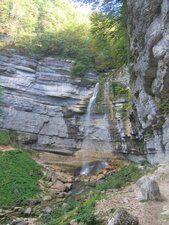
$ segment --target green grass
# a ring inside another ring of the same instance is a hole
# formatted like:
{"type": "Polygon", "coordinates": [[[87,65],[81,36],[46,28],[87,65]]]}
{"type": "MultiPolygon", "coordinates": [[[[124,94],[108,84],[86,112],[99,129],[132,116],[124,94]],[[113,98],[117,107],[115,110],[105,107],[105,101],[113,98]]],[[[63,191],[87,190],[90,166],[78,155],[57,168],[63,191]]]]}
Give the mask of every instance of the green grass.
{"type": "Polygon", "coordinates": [[[0,131],[0,145],[6,145],[10,144],[10,139],[9,132],[7,131],[0,131]]]}
{"type": "Polygon", "coordinates": [[[40,190],[38,182],[41,176],[41,169],[39,165],[33,160],[31,158],[29,154],[25,152],[18,150],[14,150],[16,151],[0,152],[0,207],[12,206],[17,205],[24,203],[24,201],[30,199],[34,197],[38,194],[40,190]]]}
{"type": "Polygon", "coordinates": [[[130,183],[135,181],[139,179],[142,175],[142,173],[136,164],[130,164],[126,166],[125,166],[118,172],[105,180],[105,182],[96,186],[96,188],[92,189],[83,196],[82,195],[81,199],[77,200],[72,197],[70,197],[65,208],[60,205],[55,209],[50,218],[46,218],[45,223],[46,221],[45,225],[64,225],[69,224],[71,220],[75,219],[76,221],[86,225],[99,225],[103,224],[102,221],[98,221],[95,215],[94,214],[95,208],[97,201],[101,200],[101,199],[105,198],[105,193],[102,192],[105,191],[109,189],[113,189],[120,188],[124,187],[130,183]]]}
{"type": "Polygon", "coordinates": [[[142,173],[139,168],[138,168],[136,164],[131,163],[131,164],[125,166],[118,172],[104,182],[104,183],[96,186],[97,190],[100,191],[111,189],[116,189],[124,187],[130,183],[135,181],[139,179],[142,175],[142,173]]]}
{"type": "Polygon", "coordinates": [[[0,145],[11,145],[15,147],[18,145],[17,142],[17,133],[15,131],[5,130],[0,130],[0,145]]]}

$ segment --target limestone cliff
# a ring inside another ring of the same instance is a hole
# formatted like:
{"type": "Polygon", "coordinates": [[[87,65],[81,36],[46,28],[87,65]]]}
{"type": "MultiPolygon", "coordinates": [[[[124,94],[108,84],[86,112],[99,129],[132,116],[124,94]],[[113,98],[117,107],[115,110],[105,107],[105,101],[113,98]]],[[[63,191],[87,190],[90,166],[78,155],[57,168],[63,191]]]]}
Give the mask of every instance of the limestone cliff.
{"type": "MultiPolygon", "coordinates": [[[[86,108],[90,97],[91,97],[94,85],[86,85],[78,79],[71,79],[70,72],[72,65],[72,61],[66,60],[58,60],[54,58],[46,58],[30,57],[18,54],[14,51],[10,51],[0,55],[0,84],[3,88],[3,94],[2,96],[3,104],[1,108],[2,115],[0,117],[0,128],[11,130],[15,130],[18,134],[18,138],[19,144],[23,145],[27,148],[38,150],[62,153],[65,154],[72,154],[73,151],[80,149],[84,138],[84,129],[86,108]]],[[[94,120],[91,132],[91,139],[100,146],[102,142],[108,142],[107,130],[101,121],[103,116],[97,116],[96,120],[94,120]]],[[[93,74],[89,74],[89,78],[96,79],[96,78],[93,74]]]]}
{"type": "Polygon", "coordinates": [[[169,70],[169,0],[128,0],[128,27],[130,42],[130,48],[133,60],[133,65],[131,69],[131,86],[133,94],[133,100],[134,112],[132,116],[132,120],[135,128],[135,132],[134,134],[138,139],[143,141],[143,150],[147,155],[148,160],[152,163],[158,162],[167,157],[169,158],[169,115],[168,117],[169,109],[169,70]]]}

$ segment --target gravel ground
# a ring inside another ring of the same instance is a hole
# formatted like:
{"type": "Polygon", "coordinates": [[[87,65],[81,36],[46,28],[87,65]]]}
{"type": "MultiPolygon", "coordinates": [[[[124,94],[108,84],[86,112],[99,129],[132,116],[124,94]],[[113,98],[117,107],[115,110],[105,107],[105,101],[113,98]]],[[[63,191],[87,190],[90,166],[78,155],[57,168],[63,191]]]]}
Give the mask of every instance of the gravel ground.
{"type": "Polygon", "coordinates": [[[127,209],[127,211],[133,215],[137,216],[139,219],[139,224],[142,225],[169,225],[169,163],[165,161],[165,163],[159,165],[156,171],[152,174],[149,176],[154,176],[154,177],[158,182],[162,196],[163,201],[150,201],[142,202],[140,201],[141,195],[135,184],[133,184],[129,186],[122,190],[113,193],[107,193],[107,198],[97,203],[96,212],[96,216],[97,214],[99,218],[104,218],[106,222],[107,221],[111,214],[111,210],[114,208],[124,207],[123,208],[127,209]]]}

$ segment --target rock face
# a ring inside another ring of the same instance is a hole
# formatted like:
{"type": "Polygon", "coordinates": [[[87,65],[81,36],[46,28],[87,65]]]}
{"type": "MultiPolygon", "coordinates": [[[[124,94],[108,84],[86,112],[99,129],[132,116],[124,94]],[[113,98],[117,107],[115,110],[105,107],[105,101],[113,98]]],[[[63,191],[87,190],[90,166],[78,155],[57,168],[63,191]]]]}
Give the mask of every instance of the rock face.
{"type": "Polygon", "coordinates": [[[130,39],[130,47],[131,53],[134,59],[134,63],[131,69],[131,83],[132,91],[134,96],[133,100],[134,106],[133,121],[133,125],[136,129],[134,134],[136,138],[138,138],[144,147],[144,151],[147,155],[149,162],[153,164],[158,162],[169,156],[169,115],[168,117],[169,109],[169,75],[168,77],[169,71],[169,0],[155,0],[151,1],[147,0],[128,0],[128,28],[130,39]]]}
{"type": "Polygon", "coordinates": [[[155,180],[148,178],[150,177],[144,176],[138,180],[137,183],[136,183],[140,190],[142,194],[143,199],[141,200],[160,200],[161,196],[158,184],[155,180]]]}
{"type": "Polygon", "coordinates": [[[125,209],[121,208],[122,209],[117,209],[114,213],[112,218],[110,220],[109,218],[108,225],[139,225],[139,223],[138,218],[135,217],[128,213],[125,209]]]}
{"type": "MultiPolygon", "coordinates": [[[[71,154],[76,150],[80,150],[84,134],[84,126],[86,106],[92,94],[93,89],[93,85],[85,85],[78,79],[73,80],[70,76],[70,72],[72,65],[72,61],[68,60],[59,60],[52,58],[44,58],[30,57],[17,54],[15,51],[10,51],[0,55],[0,84],[3,88],[3,92],[2,101],[3,99],[2,114],[0,117],[0,128],[11,130],[15,130],[18,134],[18,140],[20,144],[32,149],[67,154],[71,154]]],[[[91,139],[93,139],[97,142],[103,142],[107,141],[107,137],[103,135],[106,128],[102,125],[100,126],[95,123],[93,127],[92,135],[91,139]],[[103,127],[101,133],[96,130],[100,128],[103,127]]],[[[101,122],[102,117],[98,118],[101,122]]],[[[91,74],[89,74],[89,78],[91,79],[91,74]]],[[[92,78],[95,78],[92,74],[92,78]]]]}
{"type": "MultiPolygon", "coordinates": [[[[44,151],[66,154],[71,154],[76,150],[88,148],[90,151],[95,150],[103,152],[108,152],[115,151],[127,154],[137,149],[137,145],[133,146],[133,141],[130,140],[132,131],[129,119],[122,119],[122,112],[126,103],[126,95],[121,95],[111,98],[112,94],[111,86],[113,82],[120,83],[125,87],[129,85],[129,74],[126,68],[111,80],[105,80],[104,84],[99,86],[99,91],[98,95],[103,96],[96,103],[96,109],[91,112],[89,128],[87,139],[85,135],[87,121],[86,120],[86,109],[94,89],[94,85],[89,84],[85,85],[78,79],[72,80],[70,74],[73,61],[65,61],[52,58],[41,58],[24,56],[13,51],[10,51],[0,55],[0,84],[3,88],[3,94],[2,98],[3,102],[0,119],[0,128],[17,131],[19,144],[25,148],[44,151]]],[[[98,79],[93,74],[89,73],[88,79],[98,79]]]]}

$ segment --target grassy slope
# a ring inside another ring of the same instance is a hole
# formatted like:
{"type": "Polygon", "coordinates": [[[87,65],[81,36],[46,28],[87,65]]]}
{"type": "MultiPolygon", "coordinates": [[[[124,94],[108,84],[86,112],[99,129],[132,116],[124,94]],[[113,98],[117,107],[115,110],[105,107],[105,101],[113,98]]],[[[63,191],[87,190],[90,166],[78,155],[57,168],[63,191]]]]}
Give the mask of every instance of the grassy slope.
{"type": "Polygon", "coordinates": [[[15,205],[20,204],[26,200],[34,197],[39,193],[40,189],[38,183],[39,178],[40,180],[41,174],[41,169],[39,165],[34,161],[33,161],[28,153],[18,150],[14,150],[16,151],[0,152],[0,207],[15,205]]]}

